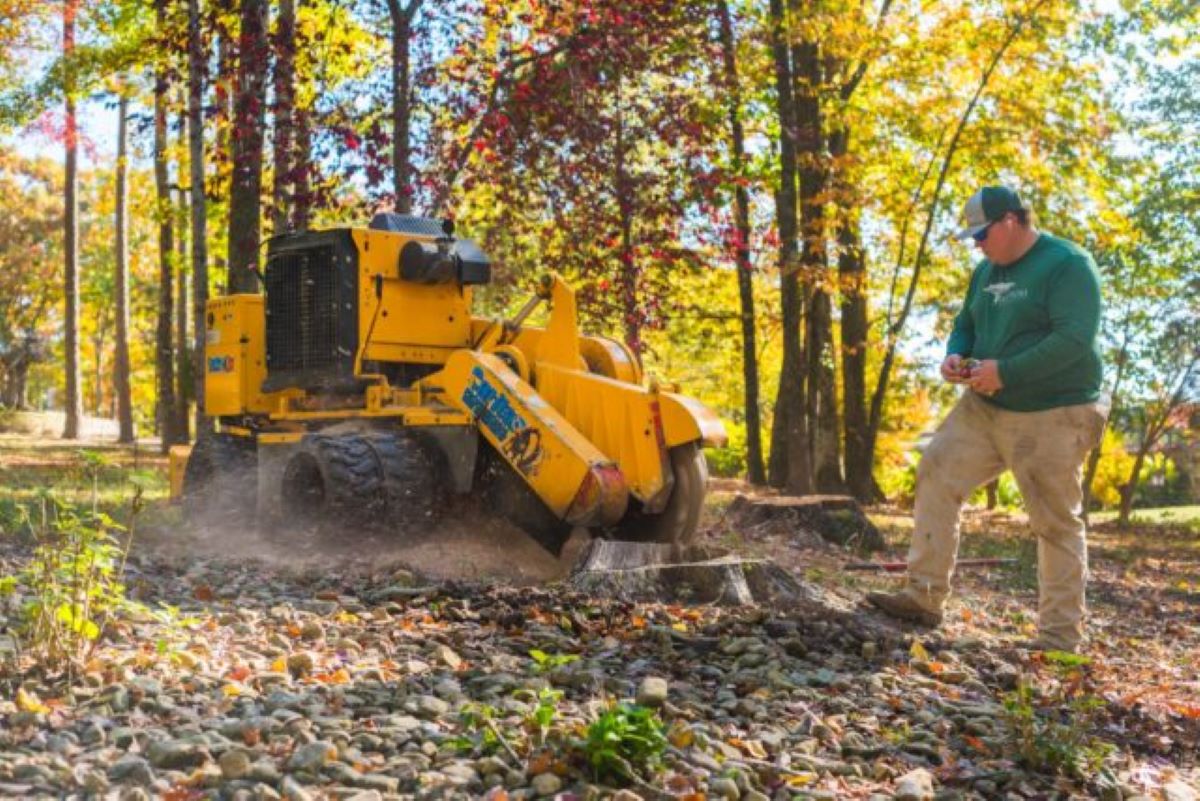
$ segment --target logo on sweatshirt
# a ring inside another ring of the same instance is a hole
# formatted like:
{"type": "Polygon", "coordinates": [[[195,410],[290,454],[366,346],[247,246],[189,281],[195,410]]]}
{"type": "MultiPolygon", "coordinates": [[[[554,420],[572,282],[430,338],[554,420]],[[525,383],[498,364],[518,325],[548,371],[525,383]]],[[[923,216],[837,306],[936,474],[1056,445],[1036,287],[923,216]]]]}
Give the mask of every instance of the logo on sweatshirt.
{"type": "Polygon", "coordinates": [[[1017,288],[1014,282],[1006,282],[989,285],[983,288],[985,292],[992,294],[994,305],[1000,305],[1027,297],[1029,291],[1024,288],[1017,288]]]}

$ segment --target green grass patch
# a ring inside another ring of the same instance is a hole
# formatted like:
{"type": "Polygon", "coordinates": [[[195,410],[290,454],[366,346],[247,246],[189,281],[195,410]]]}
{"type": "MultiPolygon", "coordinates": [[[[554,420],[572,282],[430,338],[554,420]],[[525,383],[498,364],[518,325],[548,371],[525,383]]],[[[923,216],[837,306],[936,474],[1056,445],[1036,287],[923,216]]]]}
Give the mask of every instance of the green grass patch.
{"type": "Polygon", "coordinates": [[[144,502],[149,504],[147,523],[165,512],[169,491],[165,460],[155,453],[107,443],[83,445],[18,436],[0,435],[0,537],[28,535],[25,510],[35,513],[49,494],[60,503],[79,508],[89,508],[122,522],[127,517],[130,499],[139,491],[144,502]]]}
{"type": "MultiPolygon", "coordinates": [[[[1180,525],[1192,527],[1200,527],[1200,505],[1166,507],[1142,509],[1134,509],[1131,514],[1131,523],[1146,525],[1180,525]]],[[[1107,523],[1116,521],[1118,517],[1118,511],[1102,511],[1092,513],[1089,517],[1090,522],[1097,524],[1107,523]]]]}

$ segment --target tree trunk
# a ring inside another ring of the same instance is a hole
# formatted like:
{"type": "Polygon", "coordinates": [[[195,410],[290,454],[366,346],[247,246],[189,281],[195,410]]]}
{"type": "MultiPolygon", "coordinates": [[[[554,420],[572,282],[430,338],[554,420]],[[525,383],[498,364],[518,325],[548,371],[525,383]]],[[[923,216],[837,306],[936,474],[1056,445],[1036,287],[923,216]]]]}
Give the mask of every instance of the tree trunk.
{"type": "Polygon", "coordinates": [[[261,200],[263,153],[263,129],[265,122],[265,77],[269,59],[267,39],[267,0],[242,0],[241,5],[237,82],[234,100],[232,140],[233,172],[231,184],[228,230],[228,284],[230,293],[253,293],[258,291],[257,271],[261,232],[261,200]]]}
{"type": "Polygon", "coordinates": [[[387,0],[392,23],[392,45],[391,62],[392,84],[393,158],[393,169],[395,208],[401,214],[411,214],[413,196],[410,131],[411,122],[410,42],[413,21],[423,0],[411,0],[405,7],[397,0],[387,0]]]}
{"type": "Polygon", "coordinates": [[[989,511],[997,509],[999,498],[998,499],[999,481],[999,477],[989,482],[985,485],[986,503],[986,507],[989,511]]]}
{"type": "MultiPolygon", "coordinates": [[[[159,53],[157,61],[154,91],[154,168],[156,188],[159,256],[159,290],[156,338],[157,398],[157,419],[160,437],[160,450],[164,453],[178,440],[174,425],[175,389],[172,329],[174,259],[173,216],[170,191],[167,156],[167,109],[168,83],[165,53],[159,53]]],[[[158,29],[165,30],[167,0],[155,0],[158,29]]]]}
{"type": "MultiPolygon", "coordinates": [[[[824,121],[820,93],[825,81],[817,42],[803,41],[791,47],[795,114],[795,141],[799,188],[800,275],[806,301],[805,350],[805,412],[810,432],[809,444],[816,491],[841,494],[845,489],[840,462],[840,447],[832,348],[832,314],[829,290],[826,238],[825,208],[829,177],[825,149],[824,121]]],[[[791,6],[793,14],[799,15],[799,4],[793,0],[791,6]]]]}
{"type": "MultiPolygon", "coordinates": [[[[174,429],[179,440],[185,443],[189,441],[189,403],[191,392],[191,358],[189,338],[189,271],[186,266],[188,261],[188,200],[186,192],[181,189],[177,192],[175,210],[178,227],[176,269],[176,297],[174,306],[175,338],[174,348],[176,361],[175,370],[176,386],[174,414],[175,418],[174,429]]],[[[186,111],[180,115],[181,149],[186,143],[186,111]]],[[[182,182],[183,166],[182,159],[177,167],[182,182]]]]}
{"type": "Polygon", "coordinates": [[[195,403],[195,429],[197,438],[202,431],[211,430],[211,422],[205,417],[204,390],[204,356],[206,337],[205,309],[208,297],[207,239],[203,113],[203,95],[205,71],[205,59],[200,20],[199,0],[188,0],[188,135],[189,147],[191,236],[192,256],[192,320],[193,324],[192,361],[193,395],[195,403]]]}
{"type": "Polygon", "coordinates": [[[1118,521],[1118,525],[1123,527],[1129,525],[1135,496],[1142,468],[1153,441],[1148,435],[1144,435],[1127,482],[1120,489],[1121,499],[1118,521]]]}
{"type": "Polygon", "coordinates": [[[116,325],[115,384],[120,443],[132,443],[135,438],[132,405],[129,347],[129,288],[127,212],[128,187],[127,182],[127,144],[128,96],[122,91],[119,97],[118,108],[115,236],[116,240],[116,272],[115,289],[116,325]]]}
{"type": "MultiPolygon", "coordinates": [[[[1120,402],[1120,393],[1128,357],[1128,349],[1132,333],[1132,314],[1125,318],[1123,340],[1116,360],[1117,368],[1109,398],[1109,413],[1105,423],[1105,430],[1109,421],[1115,416],[1120,402]]],[[[1082,504],[1082,513],[1084,520],[1088,522],[1089,510],[1093,497],[1092,489],[1103,453],[1103,438],[1090,453],[1082,486],[1083,495],[1082,504]]]]}
{"type": "MultiPolygon", "coordinates": [[[[65,358],[64,439],[78,439],[80,432],[80,423],[82,415],[81,378],[79,359],[79,303],[77,165],[78,136],[73,82],[68,68],[65,89],[65,121],[64,254],[65,258],[64,281],[64,303],[65,307],[64,334],[65,358]]],[[[68,62],[73,58],[75,46],[75,20],[78,12],[79,0],[64,0],[63,19],[63,59],[68,62]]]]}
{"type": "MultiPolygon", "coordinates": [[[[836,219],[838,248],[838,277],[841,301],[842,414],[847,491],[862,503],[875,503],[884,499],[874,478],[870,450],[867,446],[868,424],[866,400],[866,372],[869,326],[866,263],[860,237],[861,213],[860,199],[852,181],[848,180],[843,169],[835,173],[838,213],[836,219]]],[[[835,165],[843,163],[849,149],[849,130],[841,126],[830,135],[830,159],[835,165]]]]}
{"type": "Polygon", "coordinates": [[[724,66],[724,80],[727,97],[732,149],[732,171],[738,179],[735,189],[735,219],[736,235],[735,258],[741,309],[742,351],[748,480],[754,485],[764,485],[766,481],[762,450],[761,429],[752,264],[750,258],[749,192],[741,180],[744,163],[744,133],[741,115],[741,95],[736,56],[736,46],[728,0],[718,0],[717,7],[724,66]]]}
{"type": "Polygon", "coordinates": [[[787,25],[781,0],[771,0],[772,46],[776,78],[777,110],[780,126],[780,187],[775,197],[777,225],[780,243],[779,258],[782,323],[783,357],[776,400],[771,452],[768,465],[769,484],[795,494],[811,493],[813,488],[810,453],[807,440],[807,422],[804,405],[803,352],[800,337],[802,306],[798,277],[796,156],[795,151],[795,115],[790,54],[786,39],[787,25]]]}
{"type": "Polygon", "coordinates": [[[274,182],[272,211],[273,231],[276,235],[288,230],[291,217],[289,209],[294,197],[289,188],[294,184],[294,168],[292,156],[294,148],[295,120],[295,77],[296,31],[295,0],[280,0],[275,49],[276,58],[274,87],[275,91],[274,128],[274,182]]]}
{"type": "Polygon", "coordinates": [[[294,159],[295,181],[293,213],[293,230],[305,231],[309,226],[313,198],[311,185],[312,165],[312,139],[311,116],[307,110],[299,110],[297,114],[297,139],[294,159]]]}

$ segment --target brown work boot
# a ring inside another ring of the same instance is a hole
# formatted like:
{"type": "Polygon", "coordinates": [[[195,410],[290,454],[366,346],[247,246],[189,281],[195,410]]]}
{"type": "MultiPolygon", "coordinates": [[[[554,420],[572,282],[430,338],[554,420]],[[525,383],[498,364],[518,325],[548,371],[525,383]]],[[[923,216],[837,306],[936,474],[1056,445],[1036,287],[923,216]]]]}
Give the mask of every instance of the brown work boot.
{"type": "Polygon", "coordinates": [[[905,592],[889,593],[871,592],[866,595],[866,600],[872,605],[890,617],[901,620],[916,623],[929,627],[935,627],[941,624],[943,617],[940,611],[931,610],[923,606],[909,594],[905,592]]]}

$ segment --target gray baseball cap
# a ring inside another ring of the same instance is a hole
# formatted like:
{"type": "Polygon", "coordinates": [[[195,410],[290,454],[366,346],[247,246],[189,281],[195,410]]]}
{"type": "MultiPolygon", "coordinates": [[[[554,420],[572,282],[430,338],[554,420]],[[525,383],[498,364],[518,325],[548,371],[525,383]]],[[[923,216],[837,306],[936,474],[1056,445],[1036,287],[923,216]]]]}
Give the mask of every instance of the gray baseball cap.
{"type": "Polygon", "coordinates": [[[982,188],[969,198],[963,208],[962,216],[965,226],[953,236],[961,240],[969,239],[988,225],[1002,219],[1006,213],[1026,210],[1015,190],[1002,186],[988,186],[982,188]]]}

